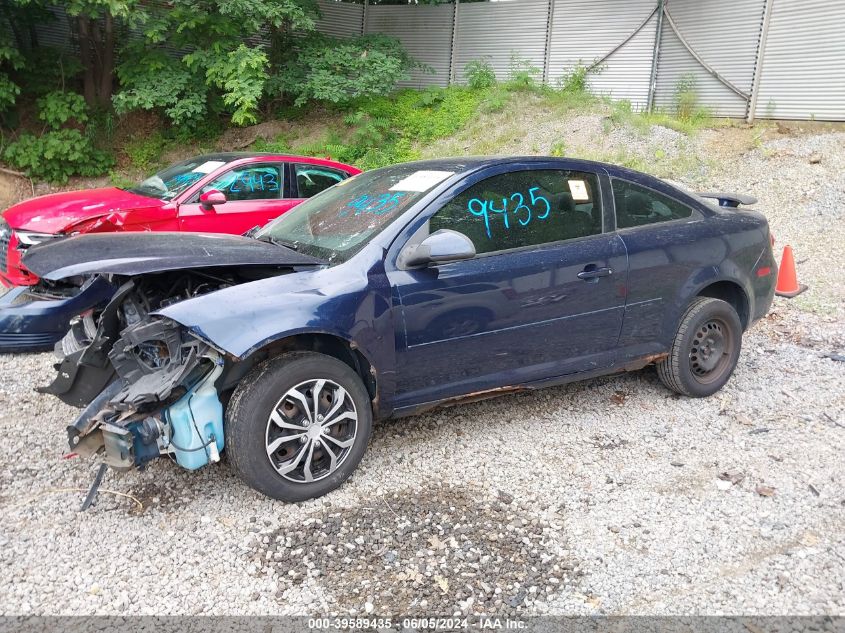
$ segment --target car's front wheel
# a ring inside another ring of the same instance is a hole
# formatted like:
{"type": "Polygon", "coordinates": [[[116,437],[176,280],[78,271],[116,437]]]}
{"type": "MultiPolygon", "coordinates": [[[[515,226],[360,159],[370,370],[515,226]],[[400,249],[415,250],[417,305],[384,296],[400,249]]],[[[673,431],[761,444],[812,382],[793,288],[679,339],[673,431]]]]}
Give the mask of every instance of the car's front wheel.
{"type": "Polygon", "coordinates": [[[728,381],[736,366],[741,349],[742,325],[735,309],[726,302],[715,298],[697,297],[688,307],[683,317],[667,358],[657,363],[658,375],[665,386],[681,394],[693,397],[703,397],[711,395],[717,391],[728,381]]]}
{"type": "Polygon", "coordinates": [[[369,438],[372,424],[372,412],[367,391],[358,375],[347,365],[333,357],[311,352],[291,352],[257,365],[241,382],[228,405],[225,433],[227,455],[236,473],[250,486],[272,498],[294,503],[321,496],[337,488],[350,476],[361,460],[369,438]]]}

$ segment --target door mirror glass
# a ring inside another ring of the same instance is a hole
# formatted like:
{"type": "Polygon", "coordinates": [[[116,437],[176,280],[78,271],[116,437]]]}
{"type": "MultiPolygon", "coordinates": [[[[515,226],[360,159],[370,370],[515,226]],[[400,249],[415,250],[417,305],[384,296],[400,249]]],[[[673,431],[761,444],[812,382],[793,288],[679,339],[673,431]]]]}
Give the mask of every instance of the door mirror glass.
{"type": "Polygon", "coordinates": [[[215,189],[210,189],[201,193],[199,200],[202,207],[206,210],[211,210],[214,206],[226,203],[227,199],[226,195],[222,192],[215,189]]]}
{"type": "Polygon", "coordinates": [[[461,233],[447,229],[441,229],[430,235],[420,243],[413,247],[405,259],[404,266],[411,267],[425,266],[436,263],[445,263],[475,258],[476,252],[475,248],[471,240],[461,233]]]}

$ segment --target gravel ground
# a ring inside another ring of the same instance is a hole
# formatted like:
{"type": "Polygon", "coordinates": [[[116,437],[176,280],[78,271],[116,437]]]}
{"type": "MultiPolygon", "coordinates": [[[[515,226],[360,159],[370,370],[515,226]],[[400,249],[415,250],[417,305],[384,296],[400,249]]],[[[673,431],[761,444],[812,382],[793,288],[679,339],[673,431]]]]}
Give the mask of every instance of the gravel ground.
{"type": "MultiPolygon", "coordinates": [[[[243,486],[223,463],[191,474],[162,459],[142,473],[107,474],[97,505],[84,514],[77,511],[97,464],[63,459],[65,428],[75,411],[31,389],[51,379],[50,355],[0,356],[0,430],[5,458],[0,466],[0,594],[5,614],[427,614],[845,614],[845,365],[824,355],[845,352],[845,304],[841,288],[845,144],[842,133],[776,137],[723,157],[719,169],[703,174],[704,183],[758,195],[780,243],[795,246],[800,278],[812,288],[796,301],[777,300],[771,315],[746,335],[737,374],[719,395],[700,401],[675,396],[662,388],[652,370],[457,407],[377,425],[364,463],[345,486],[324,498],[294,506],[271,502],[243,486]]],[[[729,130],[701,134],[699,151],[721,144],[729,130]]],[[[671,144],[676,133],[654,130],[661,142],[671,144]]]]}

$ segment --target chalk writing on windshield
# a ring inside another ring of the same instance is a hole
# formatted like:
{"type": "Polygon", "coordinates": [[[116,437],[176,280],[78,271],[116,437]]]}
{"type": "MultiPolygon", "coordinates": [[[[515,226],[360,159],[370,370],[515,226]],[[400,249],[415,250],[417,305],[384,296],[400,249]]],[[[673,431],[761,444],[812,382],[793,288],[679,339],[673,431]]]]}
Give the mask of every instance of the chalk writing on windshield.
{"type": "Polygon", "coordinates": [[[182,189],[186,188],[201,178],[205,174],[199,173],[189,172],[185,173],[179,174],[172,178],[167,180],[165,184],[168,190],[182,189]]]}
{"type": "Polygon", "coordinates": [[[405,192],[387,192],[382,194],[363,194],[349,201],[342,207],[338,213],[338,217],[345,217],[351,214],[357,216],[363,214],[383,215],[388,213],[394,211],[406,194],[405,192]]]}
{"type": "Polygon", "coordinates": [[[467,211],[474,216],[483,218],[488,239],[492,238],[491,223],[491,214],[501,214],[504,228],[508,231],[515,222],[523,228],[534,220],[544,220],[549,217],[551,206],[548,199],[544,196],[535,194],[541,187],[533,187],[528,190],[527,197],[519,192],[514,192],[508,197],[502,197],[500,203],[492,199],[473,198],[467,202],[467,211]]]}
{"type": "Polygon", "coordinates": [[[251,192],[260,191],[279,191],[277,175],[274,173],[269,173],[257,174],[253,172],[242,173],[229,184],[228,189],[230,193],[237,193],[248,190],[251,192]]]}

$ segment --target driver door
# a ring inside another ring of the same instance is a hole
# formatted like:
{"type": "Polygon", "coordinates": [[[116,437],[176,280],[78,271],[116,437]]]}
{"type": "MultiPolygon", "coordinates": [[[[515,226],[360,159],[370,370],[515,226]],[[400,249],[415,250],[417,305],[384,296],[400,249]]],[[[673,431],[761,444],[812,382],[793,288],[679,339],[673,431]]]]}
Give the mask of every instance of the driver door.
{"type": "Polygon", "coordinates": [[[464,233],[474,243],[477,255],[474,259],[388,272],[401,319],[397,339],[397,407],[410,406],[504,386],[563,375],[610,365],[621,328],[625,301],[624,284],[627,263],[624,245],[614,232],[603,233],[603,208],[599,174],[556,169],[532,169],[503,173],[486,178],[441,204],[409,245],[444,227],[464,233]]]}
{"type": "Polygon", "coordinates": [[[215,177],[201,188],[190,200],[179,207],[179,224],[182,231],[241,234],[256,226],[262,226],[296,205],[300,200],[284,198],[284,163],[254,163],[235,167],[215,177]],[[226,195],[227,201],[206,211],[199,203],[199,194],[212,189],[217,189],[226,195]]]}

